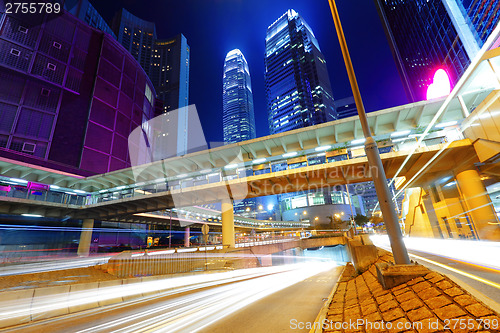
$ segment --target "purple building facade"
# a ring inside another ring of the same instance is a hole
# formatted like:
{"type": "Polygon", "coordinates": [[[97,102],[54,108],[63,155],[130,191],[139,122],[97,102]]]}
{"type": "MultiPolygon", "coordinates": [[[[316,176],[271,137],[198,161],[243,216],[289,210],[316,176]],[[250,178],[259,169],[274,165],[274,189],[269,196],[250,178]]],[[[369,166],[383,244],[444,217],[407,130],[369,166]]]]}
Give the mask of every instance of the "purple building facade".
{"type": "Polygon", "coordinates": [[[103,173],[130,166],[127,138],[131,131],[153,117],[156,93],[150,80],[140,65],[126,49],[110,35],[91,27],[68,13],[49,19],[40,17],[40,21],[36,22],[7,14],[0,6],[0,155],[43,165],[50,163],[68,166],[87,173],[103,173]]]}

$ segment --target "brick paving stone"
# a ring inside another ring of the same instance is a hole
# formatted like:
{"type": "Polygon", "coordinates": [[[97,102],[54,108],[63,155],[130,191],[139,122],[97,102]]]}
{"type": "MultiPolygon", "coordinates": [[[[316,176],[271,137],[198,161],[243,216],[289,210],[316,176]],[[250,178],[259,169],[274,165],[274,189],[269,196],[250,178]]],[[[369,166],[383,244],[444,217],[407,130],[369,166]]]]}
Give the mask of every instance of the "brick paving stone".
{"type": "Polygon", "coordinates": [[[345,302],[345,306],[347,307],[356,306],[358,306],[356,305],[360,303],[358,301],[357,298],[353,298],[355,299],[350,299],[345,302]]]}
{"type": "MultiPolygon", "coordinates": [[[[430,288],[431,286],[430,282],[424,281],[417,284],[412,285],[411,287],[414,291],[418,293],[419,292],[430,288]]],[[[414,280],[416,280],[415,278],[414,280]]]]}
{"type": "Polygon", "coordinates": [[[440,274],[439,274],[435,272],[431,272],[427,274],[424,277],[424,279],[428,280],[432,279],[436,277],[440,277],[440,274]]]}
{"type": "Polygon", "coordinates": [[[477,303],[477,302],[474,298],[469,295],[463,294],[465,295],[462,295],[454,297],[454,301],[456,302],[463,307],[467,306],[468,305],[477,303]]]}
{"type": "Polygon", "coordinates": [[[330,307],[328,311],[327,310],[327,315],[335,315],[342,314],[343,312],[343,307],[330,307]]]}
{"type": "Polygon", "coordinates": [[[448,298],[442,295],[435,297],[425,300],[425,302],[430,309],[435,309],[443,307],[452,303],[448,298]]]}
{"type": "Polygon", "coordinates": [[[392,292],[395,296],[403,294],[409,291],[411,291],[411,289],[407,286],[404,287],[404,288],[396,290],[393,289],[391,290],[392,292]]]}
{"type": "Polygon", "coordinates": [[[400,308],[394,308],[392,309],[382,313],[382,318],[383,316],[384,321],[392,321],[399,318],[404,317],[405,314],[404,313],[400,308]]]}
{"type": "Polygon", "coordinates": [[[380,286],[375,287],[377,288],[371,289],[372,294],[376,297],[380,297],[386,295],[390,293],[388,290],[385,290],[380,286]]]}
{"type": "Polygon", "coordinates": [[[439,321],[437,317],[434,317],[430,318],[424,319],[418,322],[414,322],[414,328],[420,333],[426,333],[441,332],[445,330],[444,327],[443,323],[439,321]]]}
{"type": "Polygon", "coordinates": [[[364,317],[365,321],[370,322],[372,323],[381,321],[382,319],[382,317],[380,313],[379,312],[375,312],[365,316],[364,317]]]}
{"type": "Polygon", "coordinates": [[[415,322],[420,321],[424,319],[433,317],[433,315],[429,310],[429,309],[425,307],[422,307],[417,309],[409,311],[407,314],[407,315],[410,320],[410,321],[415,322]]]}
{"type": "Polygon", "coordinates": [[[379,305],[386,302],[394,299],[392,295],[389,293],[386,294],[378,297],[376,297],[376,300],[379,305]]]}
{"type": "Polygon", "coordinates": [[[412,299],[416,298],[416,294],[411,291],[409,291],[400,295],[396,295],[395,298],[396,296],[397,301],[401,303],[409,300],[412,299]]]}
{"type": "Polygon", "coordinates": [[[341,314],[336,314],[338,315],[327,315],[327,319],[330,321],[337,322],[342,322],[342,318],[343,318],[341,314]]]}
{"type": "Polygon", "coordinates": [[[400,304],[401,308],[406,312],[416,309],[424,305],[421,300],[417,298],[413,298],[400,304]]]}
{"type": "Polygon", "coordinates": [[[441,292],[440,292],[435,288],[432,287],[428,289],[425,289],[419,292],[418,295],[421,299],[425,301],[427,299],[441,295],[441,292]]]}
{"type": "Polygon", "coordinates": [[[363,316],[363,317],[370,314],[375,312],[377,311],[377,307],[376,304],[368,304],[370,305],[362,306],[361,307],[361,312],[363,316]]]}
{"type": "Polygon", "coordinates": [[[390,332],[411,332],[414,330],[410,330],[408,329],[412,327],[411,324],[411,323],[408,319],[404,318],[400,318],[398,319],[393,321],[386,327],[390,327],[390,332]],[[398,326],[400,327],[398,330],[398,326]]]}
{"type": "Polygon", "coordinates": [[[435,314],[442,320],[446,320],[444,319],[450,320],[458,317],[463,316],[466,314],[461,308],[454,304],[450,304],[441,308],[435,309],[434,310],[435,314]]]}
{"type": "Polygon", "coordinates": [[[482,317],[487,316],[493,314],[493,312],[492,311],[481,304],[479,303],[474,303],[476,304],[472,304],[465,307],[466,310],[474,316],[477,317],[482,317]]]}
{"type": "Polygon", "coordinates": [[[396,291],[397,291],[401,289],[403,289],[407,287],[407,283],[404,283],[402,284],[394,287],[390,290],[394,293],[396,291]]]}
{"type": "Polygon", "coordinates": [[[369,302],[373,299],[370,293],[367,293],[360,295],[358,299],[358,301],[360,305],[367,302],[367,301],[369,302]]]}
{"type": "Polygon", "coordinates": [[[466,327],[469,332],[472,331],[476,331],[481,329],[482,327],[480,323],[476,318],[469,316],[463,316],[465,317],[461,317],[457,318],[458,322],[458,326],[459,325],[463,322],[462,327],[464,327],[463,325],[465,324],[465,329],[466,327]]]}
{"type": "Polygon", "coordinates": [[[437,283],[436,282],[436,286],[442,290],[445,290],[453,287],[453,285],[449,282],[445,280],[437,283]]]}
{"type": "Polygon", "coordinates": [[[500,317],[496,315],[492,315],[479,318],[483,320],[483,329],[487,329],[492,330],[496,332],[500,332],[500,317]],[[487,324],[489,327],[489,328],[486,326],[487,324]]]}
{"type": "Polygon", "coordinates": [[[354,318],[356,319],[360,317],[360,311],[358,307],[353,307],[349,308],[346,308],[344,311],[344,317],[345,319],[354,318]]]}
{"type": "Polygon", "coordinates": [[[379,305],[379,309],[382,313],[394,308],[398,307],[399,305],[396,301],[392,300],[388,301],[379,305]]]}
{"type": "Polygon", "coordinates": [[[411,280],[406,283],[408,284],[406,285],[411,286],[415,284],[419,283],[423,281],[425,281],[423,277],[418,277],[416,278],[411,280]]]}
{"type": "Polygon", "coordinates": [[[444,280],[444,277],[442,276],[437,276],[429,280],[428,281],[434,284],[438,283],[439,282],[444,280]]]}
{"type": "Polygon", "coordinates": [[[445,293],[450,296],[453,297],[464,294],[464,293],[461,288],[455,287],[454,287],[444,290],[445,293]]]}

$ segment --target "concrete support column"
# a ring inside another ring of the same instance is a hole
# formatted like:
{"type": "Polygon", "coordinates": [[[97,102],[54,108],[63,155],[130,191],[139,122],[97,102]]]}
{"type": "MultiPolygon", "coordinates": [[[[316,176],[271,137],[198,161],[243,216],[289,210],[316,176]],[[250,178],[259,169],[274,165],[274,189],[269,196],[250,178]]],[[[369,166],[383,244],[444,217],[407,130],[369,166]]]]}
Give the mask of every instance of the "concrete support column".
{"type": "Polygon", "coordinates": [[[185,229],[184,238],[184,245],[185,247],[189,247],[190,245],[190,227],[186,227],[185,229]]]}
{"type": "Polygon", "coordinates": [[[475,168],[471,168],[456,174],[456,178],[459,188],[467,206],[468,213],[472,218],[475,228],[480,239],[496,240],[500,239],[500,232],[496,215],[489,197],[485,188],[482,182],[479,174],[475,168]]]}
{"type": "Polygon", "coordinates": [[[228,246],[230,248],[234,248],[235,246],[234,218],[233,205],[231,200],[223,200],[222,203],[222,242],[224,246],[228,246]]]}
{"type": "Polygon", "coordinates": [[[84,219],[82,225],[82,230],[81,232],[79,244],[77,252],[78,256],[83,257],[88,257],[89,253],[92,235],[94,223],[94,219],[84,219]]]}

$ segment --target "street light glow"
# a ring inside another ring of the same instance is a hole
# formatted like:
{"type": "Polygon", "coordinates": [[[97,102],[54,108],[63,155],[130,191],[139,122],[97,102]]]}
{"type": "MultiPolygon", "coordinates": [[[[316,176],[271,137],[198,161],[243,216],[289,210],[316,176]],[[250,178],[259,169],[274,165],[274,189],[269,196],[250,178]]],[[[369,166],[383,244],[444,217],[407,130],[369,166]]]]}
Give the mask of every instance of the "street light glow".
{"type": "Polygon", "coordinates": [[[291,153],[286,153],[282,155],[282,157],[287,158],[295,156],[299,153],[296,152],[289,152],[291,153]]]}

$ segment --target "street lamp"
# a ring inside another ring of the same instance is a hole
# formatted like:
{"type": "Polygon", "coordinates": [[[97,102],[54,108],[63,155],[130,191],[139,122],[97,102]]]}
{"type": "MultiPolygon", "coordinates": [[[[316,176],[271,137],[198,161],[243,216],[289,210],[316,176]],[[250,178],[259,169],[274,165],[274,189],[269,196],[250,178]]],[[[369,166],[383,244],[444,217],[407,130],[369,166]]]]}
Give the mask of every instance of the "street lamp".
{"type": "Polygon", "coordinates": [[[385,172],[379,154],[378,147],[371,134],[367,118],[349,53],[336,5],[334,0],[329,0],[331,11],[349,79],[364,136],[366,139],[364,145],[370,171],[373,180],[388,234],[394,258],[396,264],[410,264],[410,260],[402,236],[397,214],[387,184],[385,172]]]}

